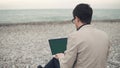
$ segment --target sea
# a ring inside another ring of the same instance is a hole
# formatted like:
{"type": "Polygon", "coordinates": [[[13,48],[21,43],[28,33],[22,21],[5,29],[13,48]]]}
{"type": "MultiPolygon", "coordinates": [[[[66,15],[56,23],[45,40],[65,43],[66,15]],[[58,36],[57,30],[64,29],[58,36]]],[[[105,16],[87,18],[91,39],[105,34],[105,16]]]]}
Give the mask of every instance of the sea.
{"type": "MultiPolygon", "coordinates": [[[[11,9],[13,10],[0,10],[0,24],[5,23],[29,23],[34,22],[32,23],[37,22],[52,22],[56,21],[54,22],[61,21],[68,21],[72,20],[73,16],[72,15],[72,9],[13,9],[15,10],[11,9]]],[[[120,19],[120,9],[93,9],[93,18],[91,19],[96,20],[109,20],[120,19]]]]}

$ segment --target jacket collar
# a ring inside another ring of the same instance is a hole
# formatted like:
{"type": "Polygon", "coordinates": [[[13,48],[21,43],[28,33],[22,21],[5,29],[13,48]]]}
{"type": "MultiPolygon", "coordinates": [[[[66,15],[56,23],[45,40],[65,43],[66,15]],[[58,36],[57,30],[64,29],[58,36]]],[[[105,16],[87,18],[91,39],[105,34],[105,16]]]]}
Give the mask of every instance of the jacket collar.
{"type": "Polygon", "coordinates": [[[84,26],[88,24],[85,24],[81,25],[78,29],[77,27],[77,31],[84,26]]]}
{"type": "Polygon", "coordinates": [[[89,27],[90,28],[94,26],[90,24],[85,24],[81,26],[76,30],[78,31],[89,27]]]}

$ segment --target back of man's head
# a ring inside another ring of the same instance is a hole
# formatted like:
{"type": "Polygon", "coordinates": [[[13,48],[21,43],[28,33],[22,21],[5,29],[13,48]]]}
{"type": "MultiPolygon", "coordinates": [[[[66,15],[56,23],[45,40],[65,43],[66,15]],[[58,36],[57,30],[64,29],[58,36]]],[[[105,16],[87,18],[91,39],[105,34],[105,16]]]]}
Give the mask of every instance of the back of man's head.
{"type": "Polygon", "coordinates": [[[86,24],[90,24],[91,22],[93,11],[91,7],[87,4],[79,4],[74,8],[73,13],[73,14],[74,19],[76,15],[82,22],[86,24]]]}

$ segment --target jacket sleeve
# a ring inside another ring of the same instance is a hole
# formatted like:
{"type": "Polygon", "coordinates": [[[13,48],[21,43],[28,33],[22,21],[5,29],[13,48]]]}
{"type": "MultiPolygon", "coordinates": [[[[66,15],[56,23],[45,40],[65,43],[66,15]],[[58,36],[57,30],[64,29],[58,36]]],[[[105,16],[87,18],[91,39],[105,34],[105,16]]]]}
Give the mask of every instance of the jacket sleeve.
{"type": "Polygon", "coordinates": [[[67,48],[65,52],[64,51],[65,56],[64,57],[59,59],[60,64],[60,68],[72,68],[75,62],[77,55],[77,39],[74,35],[70,35],[68,38],[67,44],[67,48]]]}

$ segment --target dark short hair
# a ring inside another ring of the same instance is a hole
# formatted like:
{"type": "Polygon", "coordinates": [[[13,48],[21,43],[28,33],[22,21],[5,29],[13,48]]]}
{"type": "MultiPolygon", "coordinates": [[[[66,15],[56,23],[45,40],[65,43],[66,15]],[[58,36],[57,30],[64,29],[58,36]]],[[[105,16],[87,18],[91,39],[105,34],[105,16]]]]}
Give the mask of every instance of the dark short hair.
{"type": "Polygon", "coordinates": [[[86,24],[90,24],[91,22],[93,11],[91,7],[87,4],[81,3],[83,4],[79,4],[74,8],[73,13],[74,20],[76,15],[82,22],[86,24]]]}

